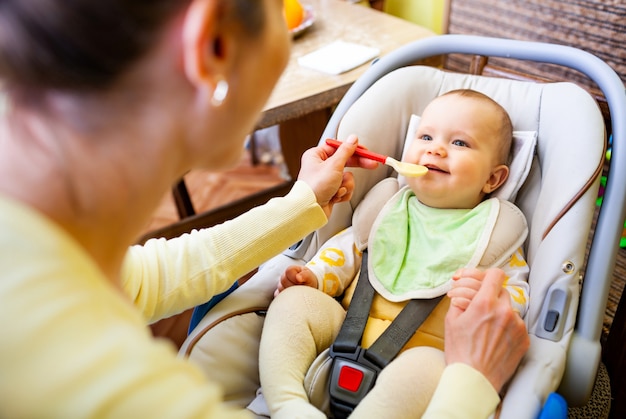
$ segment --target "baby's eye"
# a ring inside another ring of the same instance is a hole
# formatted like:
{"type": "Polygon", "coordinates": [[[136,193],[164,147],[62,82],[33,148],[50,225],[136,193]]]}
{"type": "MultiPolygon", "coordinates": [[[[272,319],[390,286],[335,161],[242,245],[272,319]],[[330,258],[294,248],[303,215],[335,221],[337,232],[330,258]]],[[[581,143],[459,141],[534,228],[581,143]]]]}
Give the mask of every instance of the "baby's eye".
{"type": "Polygon", "coordinates": [[[469,147],[469,144],[466,142],[462,140],[458,139],[454,140],[452,142],[453,145],[461,147],[469,147]]]}
{"type": "Polygon", "coordinates": [[[429,135],[425,134],[420,137],[419,138],[424,141],[432,141],[432,137],[429,135]]]}

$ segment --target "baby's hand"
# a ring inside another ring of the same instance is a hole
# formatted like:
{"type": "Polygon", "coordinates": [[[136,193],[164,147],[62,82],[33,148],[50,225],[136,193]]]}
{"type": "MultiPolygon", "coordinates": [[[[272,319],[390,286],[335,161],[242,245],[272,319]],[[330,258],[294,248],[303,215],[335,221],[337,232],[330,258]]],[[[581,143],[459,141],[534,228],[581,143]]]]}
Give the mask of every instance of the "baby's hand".
{"type": "Polygon", "coordinates": [[[464,268],[456,271],[452,278],[453,280],[452,288],[446,295],[451,299],[450,304],[457,307],[462,310],[465,310],[478,291],[485,276],[485,272],[481,270],[472,268],[464,268]]]}
{"type": "Polygon", "coordinates": [[[287,268],[281,277],[274,295],[275,296],[288,287],[296,285],[304,285],[317,288],[317,279],[313,272],[305,266],[297,265],[292,265],[287,268]]]}

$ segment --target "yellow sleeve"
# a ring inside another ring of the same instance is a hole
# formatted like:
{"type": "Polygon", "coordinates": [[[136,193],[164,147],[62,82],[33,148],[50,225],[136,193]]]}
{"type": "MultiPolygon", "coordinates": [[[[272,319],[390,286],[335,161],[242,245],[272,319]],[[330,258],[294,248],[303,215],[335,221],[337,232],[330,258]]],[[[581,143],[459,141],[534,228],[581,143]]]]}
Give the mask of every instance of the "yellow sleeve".
{"type": "Polygon", "coordinates": [[[51,221],[23,206],[6,203],[0,198],[0,246],[11,251],[0,252],[0,264],[3,268],[3,276],[0,282],[0,329],[3,333],[0,348],[0,418],[151,418],[172,419],[195,418],[237,419],[250,418],[249,412],[227,409],[218,383],[213,383],[188,361],[177,357],[174,345],[153,338],[141,315],[119,289],[111,284],[88,254],[64,231],[51,221]]]}
{"type": "Polygon", "coordinates": [[[127,254],[122,271],[122,282],[124,290],[133,300],[149,322],[164,318],[205,302],[215,295],[228,289],[235,280],[257,267],[326,223],[326,216],[317,203],[313,191],[304,182],[298,181],[287,196],[270,200],[267,204],[256,208],[230,221],[214,227],[193,232],[171,240],[153,239],[140,246],[133,246],[127,254]]]}
{"type": "Polygon", "coordinates": [[[355,277],[360,268],[362,254],[356,247],[354,240],[353,227],[351,226],[327,240],[310,261],[306,265],[315,275],[318,281],[318,289],[330,296],[334,297],[342,295],[347,287],[355,277]]]}
{"type": "Polygon", "coordinates": [[[460,363],[456,363],[446,366],[437,388],[426,411],[421,419],[481,419],[490,417],[495,411],[500,401],[499,396],[489,381],[481,374],[470,366],[460,363]]]}
{"type": "Polygon", "coordinates": [[[523,249],[519,248],[511,257],[500,266],[506,274],[506,280],[503,286],[507,289],[511,298],[511,302],[513,309],[519,313],[522,318],[526,315],[529,304],[529,293],[530,291],[528,281],[529,271],[529,267],[524,258],[523,249]]]}

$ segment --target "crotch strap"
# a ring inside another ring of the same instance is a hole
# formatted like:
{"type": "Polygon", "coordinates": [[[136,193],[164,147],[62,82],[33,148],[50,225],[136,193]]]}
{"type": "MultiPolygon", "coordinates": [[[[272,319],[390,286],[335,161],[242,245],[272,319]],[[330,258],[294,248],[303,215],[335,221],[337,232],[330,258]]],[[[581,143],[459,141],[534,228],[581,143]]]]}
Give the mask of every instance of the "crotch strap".
{"type": "Polygon", "coordinates": [[[443,297],[443,295],[433,299],[411,300],[375,342],[367,349],[361,348],[361,340],[369,315],[375,291],[368,278],[367,249],[363,253],[360,276],[342,326],[330,350],[330,356],[333,360],[329,386],[331,411],[336,419],[347,418],[356,406],[374,386],[378,373],[394,359],[443,297]]]}

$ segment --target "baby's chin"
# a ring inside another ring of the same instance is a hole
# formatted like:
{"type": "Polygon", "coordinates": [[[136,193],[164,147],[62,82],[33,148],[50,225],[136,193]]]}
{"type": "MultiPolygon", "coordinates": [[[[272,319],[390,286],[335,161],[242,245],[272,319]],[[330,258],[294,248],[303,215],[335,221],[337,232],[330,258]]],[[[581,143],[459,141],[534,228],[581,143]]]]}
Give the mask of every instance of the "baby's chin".
{"type": "Polygon", "coordinates": [[[411,188],[419,202],[428,207],[442,209],[469,209],[473,208],[483,200],[479,198],[471,202],[454,199],[453,194],[449,194],[437,196],[433,196],[429,194],[423,193],[423,191],[417,191],[413,188],[411,188]]]}
{"type": "Polygon", "coordinates": [[[440,197],[433,197],[428,194],[423,193],[421,190],[411,187],[411,189],[415,195],[415,196],[420,203],[426,206],[433,208],[446,208],[446,204],[445,200],[440,197]]]}

